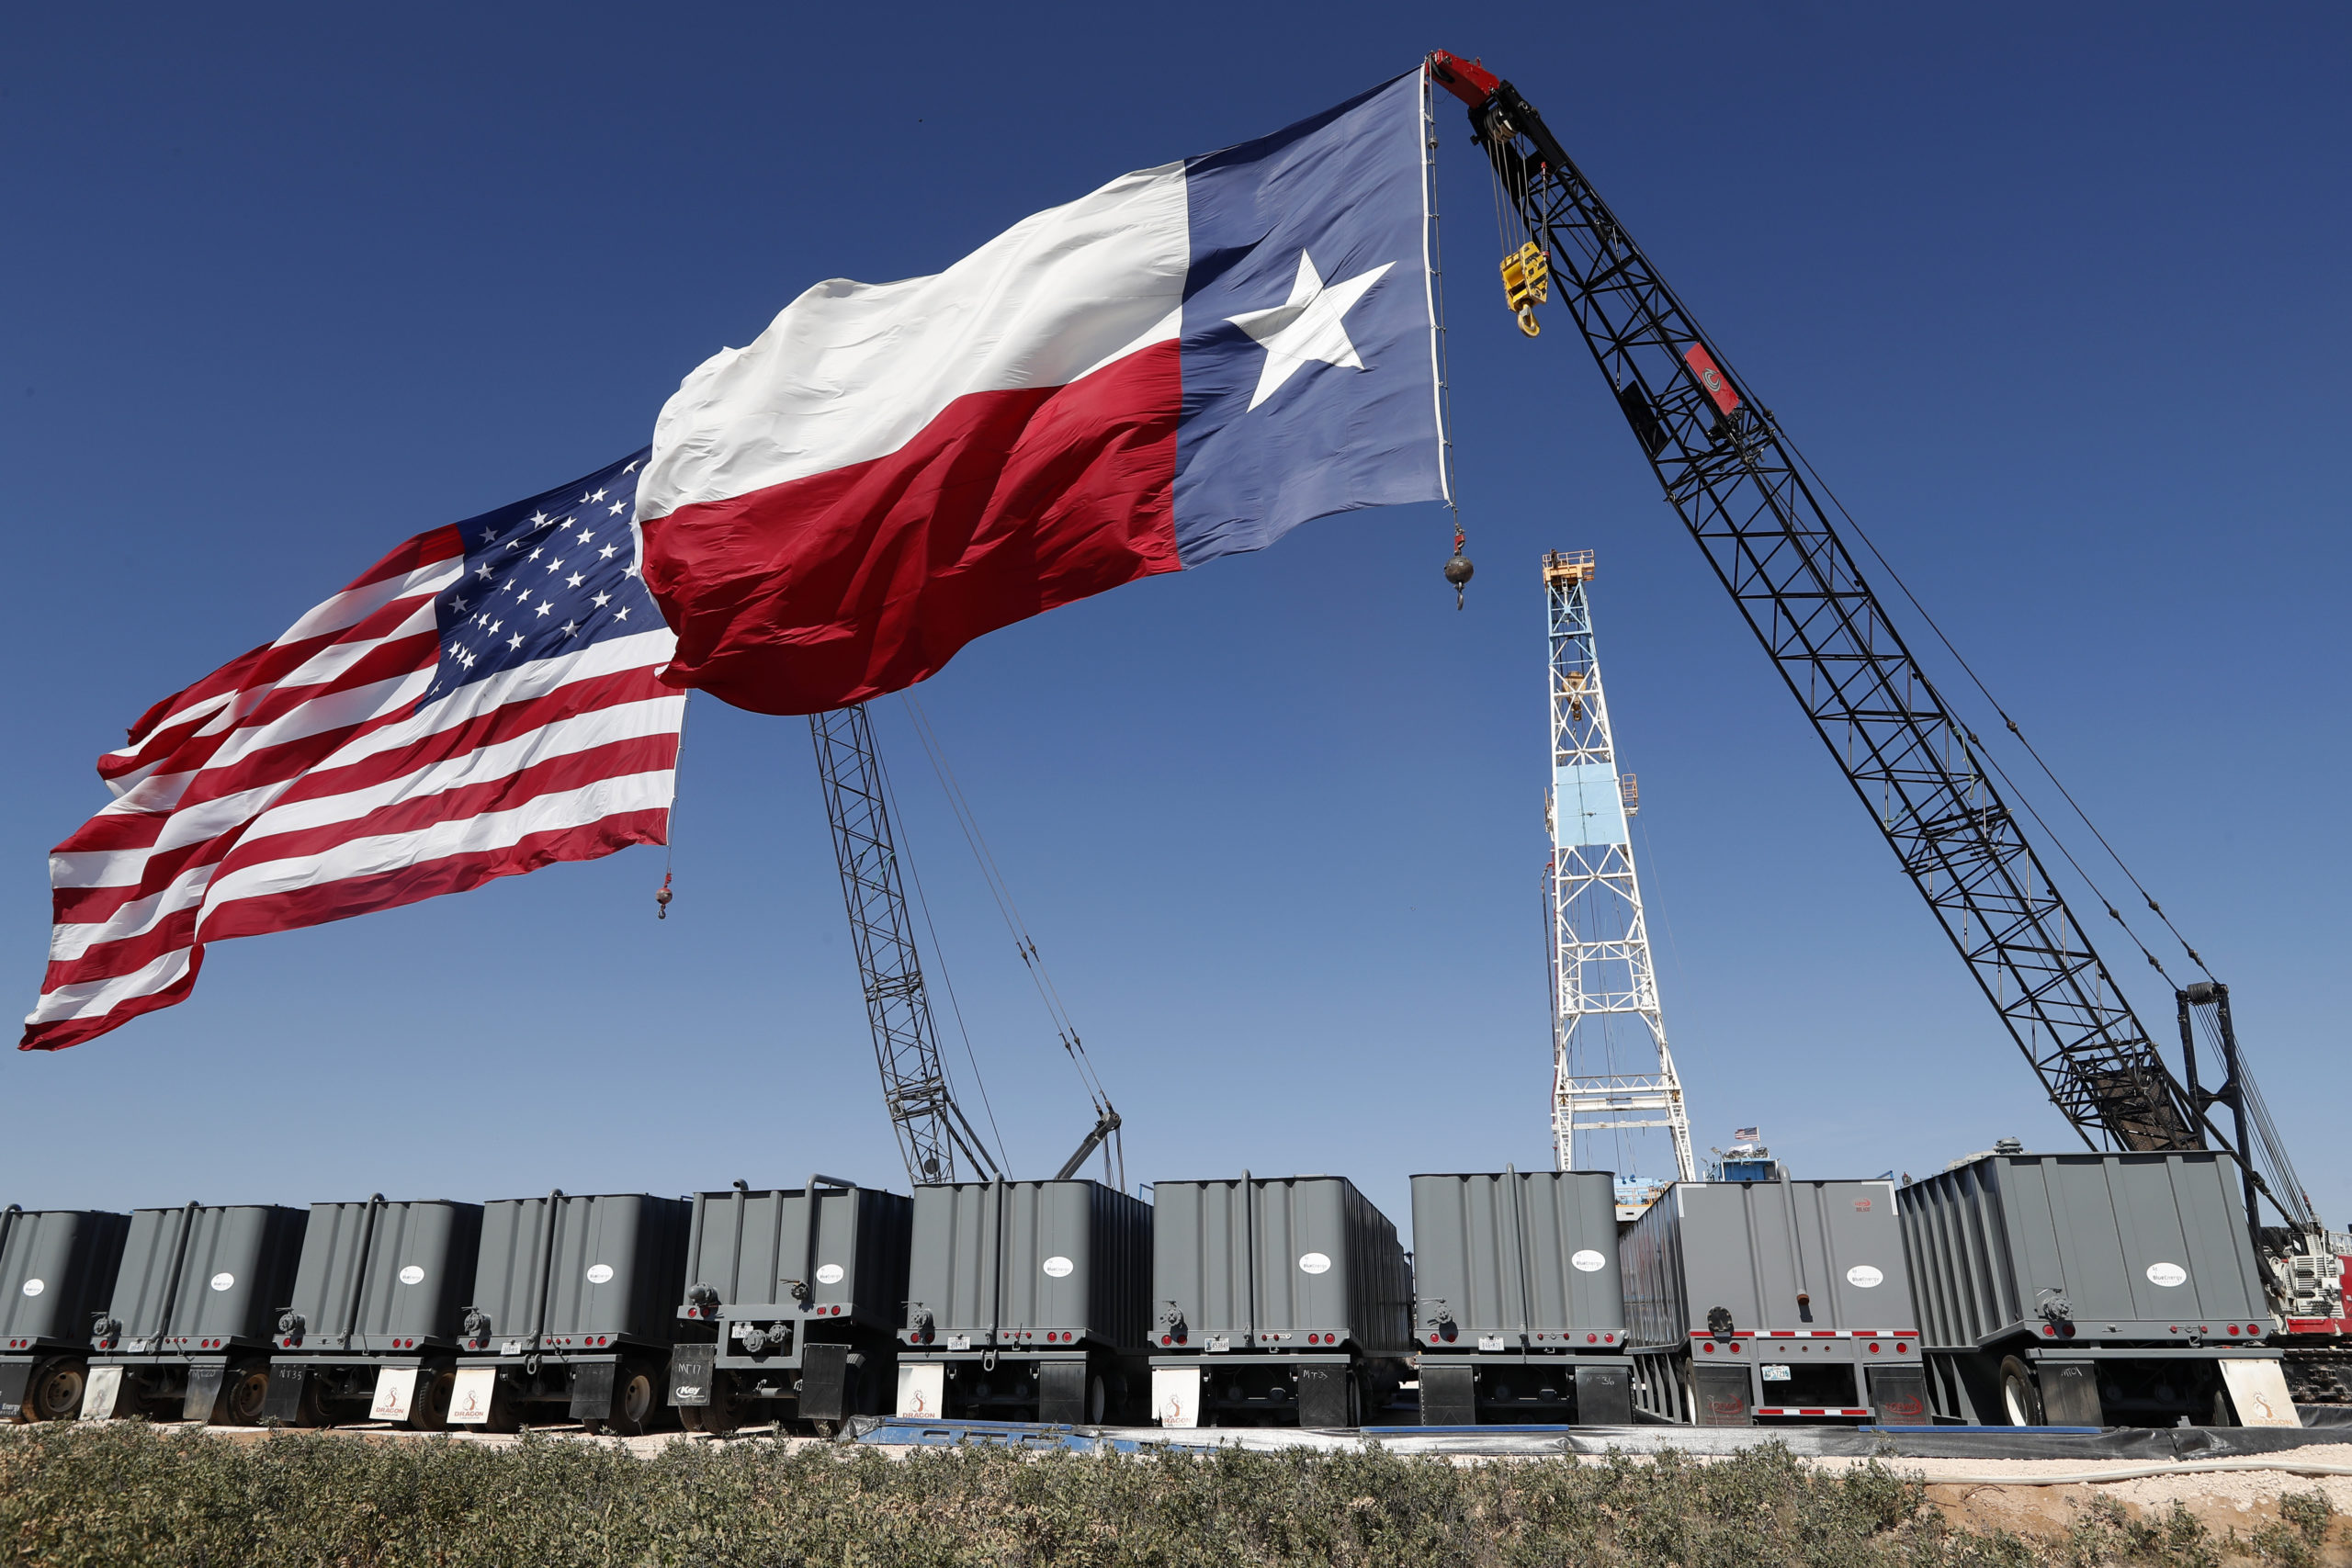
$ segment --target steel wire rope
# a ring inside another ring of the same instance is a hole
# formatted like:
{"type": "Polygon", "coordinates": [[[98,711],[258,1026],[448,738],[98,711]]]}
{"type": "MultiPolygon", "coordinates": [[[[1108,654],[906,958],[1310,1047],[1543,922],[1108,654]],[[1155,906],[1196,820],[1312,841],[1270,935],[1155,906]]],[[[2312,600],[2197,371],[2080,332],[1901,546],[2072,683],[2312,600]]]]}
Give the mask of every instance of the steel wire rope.
{"type": "MultiPolygon", "coordinates": [[[[2202,974],[2213,977],[2196,948],[2183,935],[2018,724],[1911,590],[1906,582],[1796,443],[1773,422],[1774,434],[1826,495],[1972,683],[2105,852],[2202,974]]],[[[2113,904],[2075,859],[2058,833],[2042,818],[2021,787],[2014,783],[1986,750],[1985,759],[2011,787],[2074,868],[2160,974],[2171,978],[2113,904]]],[[[1973,748],[1983,748],[1976,735],[1962,725],[1973,748]]]]}
{"type": "MultiPolygon", "coordinates": [[[[2286,1194],[2267,1191],[2277,1206],[2290,1218],[2315,1224],[2315,1211],[2278,1134],[2266,1100],[2246,1063],[2245,1047],[2238,1045],[2238,1090],[2245,1106],[2248,1126],[2241,1132],[2241,1141],[2259,1145],[2263,1156],[2257,1171],[2275,1175],[2286,1194]]],[[[2192,1007],[2191,1015],[2211,1057],[2226,1070],[2228,1060],[2214,1020],[2205,1010],[2192,1007]]]]}
{"type": "MultiPolygon", "coordinates": [[[[878,745],[874,748],[874,763],[890,815],[898,823],[899,859],[905,868],[914,890],[917,907],[931,938],[931,953],[950,1003],[990,1129],[996,1138],[1000,1170],[1011,1168],[1004,1144],[985,1084],[936,932],[909,839],[907,820],[896,798],[878,745]]],[[[943,1075],[947,1071],[944,1059],[941,1065],[943,1075]]]]}
{"type": "Polygon", "coordinates": [[[928,719],[910,694],[900,694],[919,740],[941,784],[960,829],[1053,1024],[1099,1116],[1108,1110],[1111,1102],[1030,931],[966,795],[928,719]]]}

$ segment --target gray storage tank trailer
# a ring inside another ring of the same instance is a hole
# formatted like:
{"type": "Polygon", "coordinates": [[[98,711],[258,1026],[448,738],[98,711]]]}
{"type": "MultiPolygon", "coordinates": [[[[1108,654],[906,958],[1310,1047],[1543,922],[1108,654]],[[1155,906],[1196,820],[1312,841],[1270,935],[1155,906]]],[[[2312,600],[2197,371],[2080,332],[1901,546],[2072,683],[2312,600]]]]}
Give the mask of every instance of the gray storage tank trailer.
{"type": "Polygon", "coordinates": [[[1631,1425],[1633,1371],[1620,1278],[1613,1176],[1608,1172],[1507,1171],[1501,1173],[1413,1176],[1411,1182],[1414,1250],[1415,1338],[1423,1426],[1458,1426],[1485,1422],[1631,1425]]]}
{"type": "Polygon", "coordinates": [[[1154,1185],[1153,1285],[1150,1404],[1152,1418],[1162,1427],[1283,1425],[1340,1428],[1376,1421],[1402,1382],[1410,1349],[1411,1270],[1392,1223],[1344,1179],[1322,1176],[1257,1179],[1245,1173],[1239,1179],[1162,1182],[1154,1185]]]}
{"type": "Polygon", "coordinates": [[[390,1201],[378,1194],[363,1201],[323,1202],[311,1205],[288,1306],[278,1317],[265,1417],[293,1427],[318,1427],[346,1419],[388,1422],[420,1430],[439,1430],[447,1424],[468,1300],[475,1282],[483,1212],[480,1204],[435,1201],[390,1201]]]}
{"type": "Polygon", "coordinates": [[[1759,1420],[1876,1421],[1882,1425],[1929,1425],[1921,1354],[1892,1180],[1789,1180],[1674,1183],[1627,1230],[1620,1241],[1627,1323],[1636,1360],[1635,1404],[1651,1417],[1705,1426],[1748,1426],[1759,1420]]]}
{"type": "Polygon", "coordinates": [[[86,1382],[90,1325],[107,1304],[121,1258],[130,1222],[126,1214],[90,1211],[26,1211],[13,1204],[0,1213],[0,1423],[71,1419],[81,1412],[86,1382]]]}
{"type": "Polygon", "coordinates": [[[1933,1408],[1945,1420],[1997,1425],[2301,1425],[2287,1387],[2240,1194],[2238,1165],[2227,1153],[2084,1153],[1979,1155],[1902,1190],[1902,1230],[1924,1334],[1933,1408]]]}
{"type": "Polygon", "coordinates": [[[690,1217],[687,1201],[639,1194],[572,1195],[556,1190],[544,1197],[495,1201],[484,1205],[481,1241],[447,1417],[451,1424],[509,1431],[528,1419],[581,1421],[592,1430],[641,1433],[667,1417],[662,1382],[671,1353],[690,1217]]]}
{"type": "Polygon", "coordinates": [[[289,1298],[307,1221],[306,1211],[268,1205],[209,1206],[193,1202],[178,1209],[143,1209],[133,1212],[106,1311],[91,1325],[88,1383],[82,1414],[94,1419],[136,1415],[238,1426],[254,1425],[261,1418],[269,1383],[269,1357],[277,1319],[289,1298]]]}
{"type": "Polygon", "coordinates": [[[907,1295],[910,1202],[906,1196],[814,1174],[801,1190],[754,1190],[743,1184],[695,1195],[684,1276],[684,1299],[674,1308],[675,1344],[668,1367],[668,1399],[689,1431],[729,1432],[749,1422],[797,1421],[829,1432],[852,1416],[881,1414],[888,1398],[895,1327],[907,1295]]]}
{"type": "Polygon", "coordinates": [[[898,1365],[896,1412],[902,1416],[953,1416],[1091,1423],[1137,1419],[1148,1386],[1147,1356],[1151,1316],[1153,1207],[1091,1179],[1056,1179],[923,1185],[915,1190],[911,1263],[898,1365]]]}

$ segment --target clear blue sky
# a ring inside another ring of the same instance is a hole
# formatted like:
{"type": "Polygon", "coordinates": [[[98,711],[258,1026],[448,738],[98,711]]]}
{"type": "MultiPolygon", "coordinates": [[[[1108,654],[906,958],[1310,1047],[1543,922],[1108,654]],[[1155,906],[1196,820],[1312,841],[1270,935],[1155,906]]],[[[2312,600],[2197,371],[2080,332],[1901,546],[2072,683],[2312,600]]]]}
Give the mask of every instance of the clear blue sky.
{"type": "MultiPolygon", "coordinates": [[[[1015,220],[1118,174],[1271,130],[1446,48],[1485,57],[1526,90],[1655,258],[2233,987],[2244,1033],[2322,1208],[2348,1222],[2344,623],[2347,33],[2340,6],[1882,7],[1786,3],[1502,13],[1490,6],[1089,7],[15,7],[0,28],[0,397],[13,550],[0,942],[23,1011],[46,951],[45,851],[106,798],[90,764],[151,702],[282,627],[397,539],[560,481],[640,444],[677,378],[818,279],[932,272],[1015,220]]],[[[1450,108],[1442,154],[1461,493],[1479,575],[1462,615],[1440,578],[1447,522],[1427,507],[1311,524],[1267,553],[1128,588],[985,638],[922,691],[1128,1124],[1132,1176],[1345,1172],[1401,1222],[1408,1172],[1546,1163],[1542,550],[1597,548],[1596,606],[1624,764],[1637,772],[1662,985],[1702,1146],[1751,1122],[1805,1176],[1928,1171],[2000,1135],[2071,1140],[1677,523],[1572,334],[1523,342],[1498,303],[1487,179],[1450,108]]],[[[699,1188],[831,1173],[902,1183],[878,1099],[805,726],[695,702],[683,767],[673,918],[652,919],[662,852],[646,849],[353,922],[216,947],[193,1001],[60,1055],[0,1059],[0,1201],[40,1206],[699,1188]]],[[[876,705],[959,998],[1017,1171],[1049,1171],[1086,1113],[893,699],[876,705]]],[[[2170,999],[2103,931],[2112,965],[2162,1032],[2170,999]]]]}

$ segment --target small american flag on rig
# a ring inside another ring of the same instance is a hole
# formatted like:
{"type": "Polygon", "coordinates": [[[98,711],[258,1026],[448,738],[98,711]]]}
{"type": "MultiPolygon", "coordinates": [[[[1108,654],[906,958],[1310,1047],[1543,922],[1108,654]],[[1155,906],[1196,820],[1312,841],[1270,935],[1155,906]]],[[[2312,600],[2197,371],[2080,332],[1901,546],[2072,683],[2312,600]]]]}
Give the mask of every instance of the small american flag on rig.
{"type": "Polygon", "coordinates": [[[209,941],[315,925],[666,838],[685,694],[656,679],[675,646],[641,580],[632,505],[643,451],[572,484],[407,541],[283,634],[149,710],[97,769],[117,798],[57,848],[51,859],[54,922],[49,968],[20,1048],[62,1049],[187,996],[209,941]]]}

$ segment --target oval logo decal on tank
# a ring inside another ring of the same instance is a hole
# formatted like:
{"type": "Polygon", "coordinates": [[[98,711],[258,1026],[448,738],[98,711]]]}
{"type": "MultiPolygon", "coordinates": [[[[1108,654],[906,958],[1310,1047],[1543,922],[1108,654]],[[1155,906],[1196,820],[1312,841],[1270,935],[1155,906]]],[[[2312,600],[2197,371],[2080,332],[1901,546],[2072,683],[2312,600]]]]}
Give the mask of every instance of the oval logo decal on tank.
{"type": "Polygon", "coordinates": [[[816,1271],[816,1279],[820,1283],[829,1285],[840,1282],[845,1275],[842,1265],[828,1263],[820,1266],[816,1271]]]}
{"type": "Polygon", "coordinates": [[[1067,1277],[1073,1272],[1074,1265],[1069,1258],[1057,1255],[1047,1258],[1042,1264],[1043,1273],[1057,1279],[1067,1277]]]}
{"type": "Polygon", "coordinates": [[[1861,1264],[1848,1269],[1846,1277],[1850,1285],[1864,1289],[1873,1288],[1883,1283],[1884,1277],[1882,1270],[1871,1265],[1861,1264]]]}
{"type": "Polygon", "coordinates": [[[37,1297],[45,1291],[45,1281],[37,1278],[25,1280],[22,1288],[22,1293],[28,1297],[37,1297]]]}
{"type": "Polygon", "coordinates": [[[2160,1261],[2148,1267],[2145,1272],[2148,1280],[2157,1286],[2168,1288],[2177,1287],[2184,1283],[2188,1277],[2187,1271],[2179,1265],[2166,1261],[2160,1261]]]}
{"type": "Polygon", "coordinates": [[[424,1272],[420,1266],[413,1264],[401,1268],[398,1276],[400,1282],[405,1285],[416,1285],[424,1280],[424,1272]]]}
{"type": "Polygon", "coordinates": [[[235,1285],[235,1278],[232,1273],[223,1271],[213,1276],[209,1282],[210,1289],[216,1292],[226,1292],[235,1285]]]}
{"type": "Polygon", "coordinates": [[[1298,1265],[1302,1271],[1317,1275],[1329,1271],[1331,1267],[1331,1261],[1327,1255],[1317,1252],[1307,1252],[1299,1258],[1298,1265]]]}
{"type": "Polygon", "coordinates": [[[1596,1250],[1588,1248],[1579,1250],[1573,1254],[1570,1260],[1574,1268],[1580,1271],[1590,1272],[1600,1270],[1605,1265],[1605,1259],[1602,1254],[1596,1250]]]}
{"type": "Polygon", "coordinates": [[[597,1263],[587,1269],[585,1277],[590,1283],[600,1285],[610,1281],[614,1276],[614,1271],[611,1266],[602,1263],[597,1263]]]}

